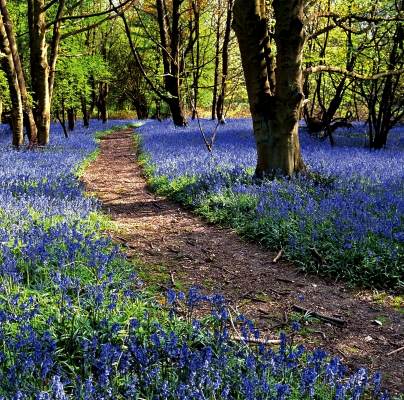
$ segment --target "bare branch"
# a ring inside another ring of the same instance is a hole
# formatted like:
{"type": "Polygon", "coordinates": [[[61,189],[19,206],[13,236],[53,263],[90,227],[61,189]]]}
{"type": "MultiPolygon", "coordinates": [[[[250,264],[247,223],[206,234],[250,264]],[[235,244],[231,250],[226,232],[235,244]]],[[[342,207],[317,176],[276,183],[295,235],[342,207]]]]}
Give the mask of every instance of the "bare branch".
{"type": "Polygon", "coordinates": [[[95,17],[103,16],[115,12],[129,4],[134,2],[136,0],[125,0],[125,1],[117,6],[114,6],[106,10],[100,12],[89,14],[73,15],[69,16],[65,16],[58,19],[56,19],[47,25],[47,29],[51,27],[53,25],[58,22],[62,22],[76,20],[85,19],[95,17]]]}
{"type": "Polygon", "coordinates": [[[366,76],[368,75],[362,75],[358,73],[341,68],[332,66],[321,65],[317,66],[309,67],[302,72],[307,75],[310,74],[326,72],[341,74],[348,77],[361,80],[377,80],[388,76],[399,75],[404,74],[404,69],[394,70],[379,73],[372,75],[366,76]]]}
{"type": "Polygon", "coordinates": [[[109,16],[94,23],[78,29],[76,30],[64,33],[61,37],[61,41],[69,37],[85,32],[97,27],[110,20],[116,19],[119,15],[117,14],[112,14],[114,15],[109,15],[109,16]]]}
{"type": "Polygon", "coordinates": [[[51,1],[46,5],[45,6],[42,10],[42,12],[46,12],[49,9],[54,5],[58,3],[58,0],[53,0],[51,1]]]}
{"type": "Polygon", "coordinates": [[[349,20],[349,19],[358,21],[363,22],[375,23],[376,22],[404,22],[404,18],[401,14],[393,17],[375,17],[367,15],[355,14],[351,14],[344,16],[339,15],[341,14],[329,12],[331,13],[317,13],[310,15],[310,19],[325,18],[332,18],[338,21],[343,22],[349,20]]]}

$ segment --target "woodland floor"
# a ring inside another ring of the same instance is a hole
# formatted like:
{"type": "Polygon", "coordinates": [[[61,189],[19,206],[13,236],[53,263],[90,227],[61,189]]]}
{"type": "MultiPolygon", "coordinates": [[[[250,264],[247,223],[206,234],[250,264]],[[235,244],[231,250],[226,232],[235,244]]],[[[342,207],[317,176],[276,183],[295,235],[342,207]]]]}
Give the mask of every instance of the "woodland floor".
{"type": "Polygon", "coordinates": [[[404,351],[395,351],[404,346],[403,312],[399,305],[393,303],[393,297],[364,290],[353,290],[342,284],[324,280],[312,275],[304,275],[289,263],[282,260],[272,262],[277,255],[254,244],[243,241],[234,231],[209,224],[177,204],[155,195],[149,191],[141,168],[137,163],[132,130],[128,129],[105,136],[100,145],[100,156],[87,170],[83,178],[88,191],[98,197],[118,228],[111,232],[112,236],[127,248],[127,256],[138,262],[141,276],[147,284],[162,288],[174,284],[178,287],[185,288],[195,285],[203,287],[206,291],[222,293],[239,311],[256,322],[263,331],[274,336],[286,321],[301,315],[307,322],[297,340],[308,347],[321,347],[340,357],[351,367],[365,366],[373,370],[381,370],[387,387],[404,393],[404,380],[402,369],[404,362],[404,351]],[[296,305],[323,315],[342,319],[346,323],[342,326],[295,312],[296,305]],[[381,326],[374,321],[380,321],[381,326]]]}

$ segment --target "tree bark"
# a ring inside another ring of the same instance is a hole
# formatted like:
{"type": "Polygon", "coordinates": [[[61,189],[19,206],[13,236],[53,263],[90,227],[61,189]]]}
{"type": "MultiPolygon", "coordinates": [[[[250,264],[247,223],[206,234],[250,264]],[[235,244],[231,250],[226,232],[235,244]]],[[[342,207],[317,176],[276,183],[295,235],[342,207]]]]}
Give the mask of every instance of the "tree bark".
{"type": "Polygon", "coordinates": [[[75,112],[74,108],[71,108],[71,107],[67,109],[68,125],[69,132],[70,131],[74,131],[75,127],[75,112]]]}
{"type": "Polygon", "coordinates": [[[221,20],[222,14],[221,7],[221,3],[219,0],[217,19],[216,33],[215,56],[214,80],[213,85],[213,93],[212,102],[211,115],[212,121],[216,119],[218,96],[219,75],[220,63],[220,42],[221,20]]]}
{"type": "Polygon", "coordinates": [[[192,73],[193,79],[192,87],[193,95],[192,118],[194,121],[197,117],[197,112],[199,97],[199,80],[201,76],[201,71],[202,69],[200,64],[201,56],[200,26],[200,7],[199,0],[192,0],[191,4],[193,12],[194,22],[190,17],[190,39],[189,48],[191,52],[192,67],[193,71],[192,73]],[[195,52],[194,49],[194,45],[196,45],[195,52]],[[195,37],[192,36],[194,31],[195,37]]]}
{"type": "Polygon", "coordinates": [[[24,142],[23,108],[23,104],[17,74],[15,68],[11,50],[7,35],[3,21],[2,15],[0,13],[0,50],[5,56],[2,63],[5,70],[8,82],[12,107],[11,114],[11,124],[13,135],[12,142],[15,147],[20,147],[24,142]]]}
{"type": "MultiPolygon", "coordinates": [[[[389,131],[402,117],[404,113],[402,105],[403,105],[403,100],[401,97],[401,107],[397,107],[396,114],[398,115],[394,115],[395,92],[399,83],[400,76],[388,75],[385,79],[383,87],[377,121],[375,125],[375,135],[373,145],[374,149],[380,149],[386,146],[389,131]]],[[[392,48],[389,55],[389,71],[393,71],[396,66],[401,64],[402,66],[404,60],[402,46],[404,38],[404,28],[402,24],[397,24],[392,48]]],[[[403,10],[403,3],[401,3],[401,10],[403,10]]]]}
{"type": "Polygon", "coordinates": [[[132,103],[135,108],[138,120],[144,120],[148,118],[149,112],[147,101],[146,97],[138,92],[136,98],[133,98],[132,103]]]}
{"type": "Polygon", "coordinates": [[[50,48],[49,83],[49,101],[51,105],[55,80],[57,60],[58,60],[59,50],[61,38],[61,23],[60,19],[63,15],[65,4],[65,0],[59,0],[58,8],[56,13],[54,26],[53,29],[53,33],[50,48]]]}
{"type": "Polygon", "coordinates": [[[229,49],[231,33],[231,28],[233,16],[233,12],[234,0],[227,0],[227,10],[226,25],[225,32],[223,40],[222,57],[222,71],[220,93],[217,99],[217,104],[216,109],[217,117],[220,123],[223,124],[225,123],[224,112],[224,103],[226,95],[227,89],[227,84],[229,65],[229,49]]]}
{"type": "Polygon", "coordinates": [[[303,98],[301,62],[304,41],[303,24],[303,0],[275,0],[273,4],[276,22],[275,29],[275,41],[277,49],[275,78],[276,82],[275,92],[271,91],[268,76],[268,68],[265,44],[268,40],[265,0],[236,0],[234,8],[234,27],[239,43],[253,124],[257,150],[257,161],[256,174],[257,178],[271,178],[276,175],[280,174],[289,176],[305,168],[301,155],[298,134],[298,122],[303,98]]]}
{"type": "Polygon", "coordinates": [[[164,85],[165,89],[169,94],[169,98],[166,100],[171,112],[174,124],[177,126],[186,126],[186,121],[183,104],[181,99],[180,82],[180,75],[182,72],[180,66],[180,44],[181,40],[180,21],[181,14],[180,10],[183,0],[172,0],[171,25],[171,29],[168,24],[168,16],[166,4],[164,0],[158,0],[156,1],[161,47],[164,71],[164,85]]]}
{"type": "Polygon", "coordinates": [[[45,0],[28,0],[28,12],[30,43],[30,55],[31,77],[34,103],[35,101],[34,115],[38,132],[38,144],[44,146],[49,143],[50,121],[50,103],[49,80],[49,67],[47,55],[46,30],[46,24],[44,8],[45,4],[45,0]]]}
{"type": "Polygon", "coordinates": [[[2,35],[6,37],[12,60],[12,69],[14,69],[16,76],[23,107],[23,112],[26,116],[27,127],[27,131],[29,134],[30,146],[35,145],[37,141],[37,128],[34,117],[32,107],[29,100],[26,82],[20,57],[16,37],[15,35],[12,21],[8,11],[6,0],[0,0],[0,9],[3,22],[2,21],[4,31],[2,35]]]}
{"type": "Polygon", "coordinates": [[[98,109],[99,113],[99,118],[103,121],[101,122],[105,123],[108,121],[108,116],[107,99],[109,92],[109,84],[105,82],[101,82],[100,84],[99,82],[99,92],[97,104],[98,109]]]}
{"type": "Polygon", "coordinates": [[[87,107],[87,101],[84,95],[81,98],[81,108],[83,120],[83,125],[86,129],[87,128],[89,127],[90,117],[89,111],[87,107]]]}

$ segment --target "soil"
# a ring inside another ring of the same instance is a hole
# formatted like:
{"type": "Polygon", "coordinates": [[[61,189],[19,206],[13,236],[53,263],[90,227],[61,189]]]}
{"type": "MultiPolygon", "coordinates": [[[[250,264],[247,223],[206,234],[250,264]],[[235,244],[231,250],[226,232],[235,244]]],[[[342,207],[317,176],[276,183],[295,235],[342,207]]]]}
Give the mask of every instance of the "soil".
{"type": "Polygon", "coordinates": [[[387,294],[349,288],[342,283],[331,282],[312,275],[305,275],[281,257],[275,262],[277,255],[253,243],[246,242],[230,229],[213,226],[170,200],[155,195],[149,191],[142,169],[137,162],[137,153],[132,136],[134,130],[128,129],[108,135],[101,140],[99,157],[87,170],[83,178],[88,192],[97,196],[118,228],[110,233],[116,240],[126,246],[128,257],[136,260],[147,282],[162,287],[173,284],[179,287],[201,286],[208,292],[222,293],[236,309],[255,321],[261,329],[275,337],[286,322],[292,319],[300,319],[303,324],[303,329],[296,340],[310,348],[319,346],[340,357],[352,368],[366,367],[373,371],[378,369],[383,373],[385,385],[396,392],[404,392],[404,381],[403,377],[404,353],[403,309],[401,304],[393,304],[394,297],[387,294]],[[336,320],[319,319],[298,309],[300,307],[336,320]]]}

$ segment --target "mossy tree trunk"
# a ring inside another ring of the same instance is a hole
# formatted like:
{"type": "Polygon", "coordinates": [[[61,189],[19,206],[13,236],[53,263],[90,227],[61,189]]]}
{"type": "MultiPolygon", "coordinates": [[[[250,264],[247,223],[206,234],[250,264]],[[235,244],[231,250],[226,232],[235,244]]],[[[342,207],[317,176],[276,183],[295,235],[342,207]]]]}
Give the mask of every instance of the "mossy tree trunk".
{"type": "Polygon", "coordinates": [[[274,66],[269,64],[275,61],[270,52],[267,22],[266,0],[236,0],[234,8],[234,20],[233,25],[239,44],[253,124],[257,150],[257,159],[256,174],[258,178],[271,177],[280,174],[289,176],[305,168],[301,155],[298,133],[298,122],[303,99],[301,62],[304,41],[303,20],[303,0],[274,0],[273,9],[276,22],[274,36],[276,48],[276,63],[275,76],[269,76],[269,71],[274,71],[274,66]]]}

